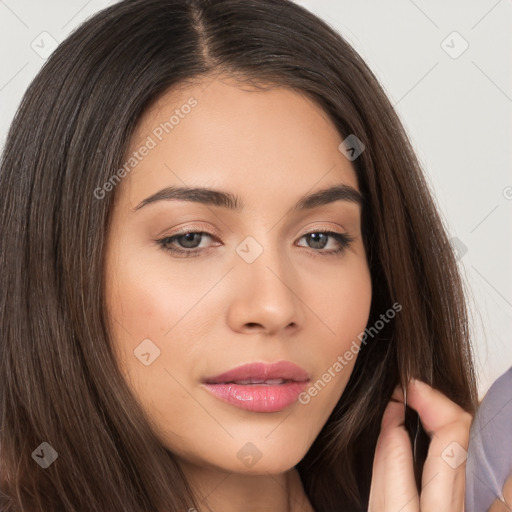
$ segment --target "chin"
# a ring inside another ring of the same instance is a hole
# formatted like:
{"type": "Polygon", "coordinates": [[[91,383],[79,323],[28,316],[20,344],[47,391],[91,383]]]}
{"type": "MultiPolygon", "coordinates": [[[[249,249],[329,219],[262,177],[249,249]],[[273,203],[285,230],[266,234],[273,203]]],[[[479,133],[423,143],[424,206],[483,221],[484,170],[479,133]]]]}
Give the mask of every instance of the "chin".
{"type": "Polygon", "coordinates": [[[248,467],[243,464],[239,464],[229,470],[240,474],[256,476],[279,475],[293,469],[301,459],[299,458],[288,458],[284,461],[274,455],[266,460],[263,457],[256,463],[252,467],[248,467]]]}

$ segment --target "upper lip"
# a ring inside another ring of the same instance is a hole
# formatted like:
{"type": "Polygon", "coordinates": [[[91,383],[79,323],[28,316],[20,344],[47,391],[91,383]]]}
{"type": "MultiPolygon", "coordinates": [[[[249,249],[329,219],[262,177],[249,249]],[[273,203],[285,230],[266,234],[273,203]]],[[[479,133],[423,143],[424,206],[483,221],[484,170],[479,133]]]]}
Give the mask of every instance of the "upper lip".
{"type": "Polygon", "coordinates": [[[299,366],[288,361],[279,361],[274,363],[255,362],[239,366],[216,376],[206,378],[203,382],[210,384],[226,383],[250,379],[260,380],[281,379],[301,382],[308,381],[310,377],[307,371],[299,366]]]}

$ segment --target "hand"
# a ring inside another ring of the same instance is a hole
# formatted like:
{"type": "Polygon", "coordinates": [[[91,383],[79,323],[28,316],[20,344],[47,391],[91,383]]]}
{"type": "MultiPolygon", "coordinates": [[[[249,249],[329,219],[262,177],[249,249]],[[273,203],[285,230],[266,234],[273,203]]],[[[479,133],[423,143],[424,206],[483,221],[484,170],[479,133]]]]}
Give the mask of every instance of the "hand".
{"type": "Polygon", "coordinates": [[[493,504],[488,510],[488,512],[508,512],[512,511],[512,473],[508,478],[505,483],[502,491],[503,497],[503,501],[498,499],[494,500],[493,504]]]}
{"type": "Polygon", "coordinates": [[[400,387],[396,388],[384,413],[374,459],[368,512],[464,512],[465,476],[465,452],[468,446],[472,416],[441,393],[424,383],[413,379],[407,386],[408,405],[418,413],[423,427],[431,439],[423,471],[420,495],[418,495],[414,475],[411,443],[404,425],[404,411],[403,394],[400,387]],[[449,448],[450,443],[458,443],[449,448]],[[443,451],[448,448],[447,452],[442,456],[443,451]]]}

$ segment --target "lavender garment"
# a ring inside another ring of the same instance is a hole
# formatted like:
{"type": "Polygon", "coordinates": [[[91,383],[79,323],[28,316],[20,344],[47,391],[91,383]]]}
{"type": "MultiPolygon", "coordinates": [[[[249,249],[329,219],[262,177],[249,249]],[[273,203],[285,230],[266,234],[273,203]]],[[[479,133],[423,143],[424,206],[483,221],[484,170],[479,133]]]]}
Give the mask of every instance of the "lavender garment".
{"type": "Polygon", "coordinates": [[[505,481],[512,472],[512,367],[495,381],[483,399],[475,417],[471,431],[466,470],[466,495],[465,512],[487,512],[494,500],[500,497],[505,481]]]}

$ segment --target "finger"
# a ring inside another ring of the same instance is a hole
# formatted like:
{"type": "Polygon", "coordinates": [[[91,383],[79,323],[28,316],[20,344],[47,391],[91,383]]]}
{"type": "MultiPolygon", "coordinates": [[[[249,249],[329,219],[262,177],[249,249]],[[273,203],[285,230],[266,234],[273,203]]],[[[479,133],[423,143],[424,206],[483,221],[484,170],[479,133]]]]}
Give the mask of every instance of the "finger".
{"type": "Polygon", "coordinates": [[[437,390],[420,381],[412,380],[408,386],[408,404],[418,412],[424,429],[429,433],[431,440],[426,461],[423,470],[420,508],[422,512],[463,512],[465,484],[465,464],[472,416],[437,390]]]}
{"type": "Polygon", "coordinates": [[[409,437],[404,426],[404,404],[399,398],[403,399],[400,389],[396,389],[391,400],[386,407],[381,424],[381,431],[377,443],[372,473],[372,479],[369,503],[369,512],[395,512],[399,510],[403,512],[419,512],[419,499],[414,478],[412,452],[409,437]]]}
{"type": "MultiPolygon", "coordinates": [[[[450,423],[455,422],[460,422],[463,418],[471,423],[472,416],[440,392],[423,382],[412,378],[407,388],[408,396],[408,404],[416,410],[419,414],[424,428],[429,432],[435,432],[450,423]]],[[[469,441],[469,430],[466,437],[469,441]]]]}

